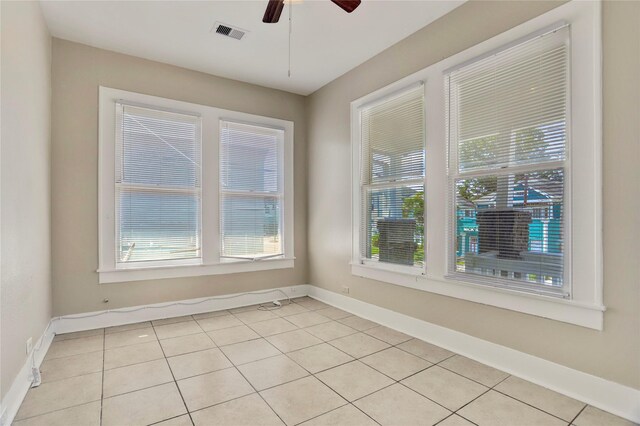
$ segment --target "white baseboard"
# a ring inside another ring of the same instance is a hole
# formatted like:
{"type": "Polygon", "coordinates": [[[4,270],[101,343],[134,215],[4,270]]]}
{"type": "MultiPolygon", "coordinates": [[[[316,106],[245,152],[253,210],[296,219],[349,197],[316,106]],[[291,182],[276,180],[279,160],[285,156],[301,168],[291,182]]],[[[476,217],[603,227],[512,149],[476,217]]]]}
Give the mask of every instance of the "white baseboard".
{"type": "Polygon", "coordinates": [[[291,298],[306,296],[310,286],[306,285],[293,286],[249,292],[154,304],[57,317],[52,318],[45,332],[33,348],[40,348],[28,357],[2,402],[0,406],[0,426],[10,425],[14,418],[32,383],[31,363],[32,355],[35,360],[35,366],[39,368],[47,352],[55,334],[87,330],[153,320],[171,317],[189,315],[262,303],[284,298],[282,291],[291,298]]]}
{"type": "Polygon", "coordinates": [[[291,298],[305,296],[308,292],[308,285],[298,285],[269,289],[252,292],[231,294],[186,300],[138,306],[57,317],[53,319],[55,323],[55,330],[57,334],[115,326],[172,317],[182,316],[227,309],[263,303],[284,298],[282,291],[291,298]]]}
{"type": "MultiPolygon", "coordinates": [[[[147,305],[53,318],[35,347],[41,349],[34,354],[35,364],[39,368],[55,334],[121,325],[170,317],[188,315],[261,303],[283,298],[281,291],[293,298],[308,295],[331,305],[489,365],[640,424],[640,390],[635,389],[613,382],[499,345],[349,297],[310,285],[298,285],[248,293],[241,293],[221,296],[147,305]]],[[[0,426],[10,425],[31,384],[31,357],[29,357],[2,402],[0,426]]]]}
{"type": "Polygon", "coordinates": [[[25,363],[14,380],[12,384],[0,405],[0,426],[10,425],[15,417],[33,381],[32,370],[32,364],[39,368],[47,352],[55,334],[53,322],[51,319],[42,335],[36,343],[32,352],[26,359],[25,363]]]}
{"type": "Polygon", "coordinates": [[[418,319],[349,297],[314,286],[309,286],[308,295],[328,304],[344,310],[465,356],[586,403],[634,422],[640,423],[640,390],[626,386],[537,357],[418,319]]]}

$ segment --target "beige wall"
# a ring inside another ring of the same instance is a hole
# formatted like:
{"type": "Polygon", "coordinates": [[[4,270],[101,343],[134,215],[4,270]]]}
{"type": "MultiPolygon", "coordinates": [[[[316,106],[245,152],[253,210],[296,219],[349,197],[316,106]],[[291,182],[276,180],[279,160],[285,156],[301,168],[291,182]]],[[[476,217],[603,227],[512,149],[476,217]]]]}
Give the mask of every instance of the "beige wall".
{"type": "MultiPolygon", "coordinates": [[[[306,98],[56,39],[53,40],[52,181],[52,243],[53,315],[58,315],[267,288],[308,282],[335,291],[348,284],[354,297],[640,389],[640,287],[638,283],[639,262],[633,257],[640,237],[637,224],[640,146],[639,141],[640,88],[637,77],[640,73],[640,2],[604,4],[604,187],[605,303],[608,308],[603,332],[352,276],[350,272],[350,169],[349,102],[504,31],[556,6],[549,2],[470,2],[387,50],[306,98]],[[100,85],[295,121],[295,192],[296,268],[291,270],[99,285],[97,274],[97,98],[100,85]]],[[[5,156],[3,143],[3,245],[5,240],[5,156]]],[[[5,295],[5,263],[3,246],[3,308],[5,295]]],[[[48,231],[30,228],[36,237],[48,231]]],[[[14,295],[13,306],[26,306],[14,295]]],[[[3,28],[3,64],[5,60],[5,36],[3,28]]],[[[18,317],[10,317],[11,325],[22,320],[18,317]]],[[[19,174],[25,172],[16,164],[11,164],[19,174]]]]}
{"type": "Polygon", "coordinates": [[[52,177],[52,229],[53,313],[58,315],[240,292],[306,283],[307,273],[306,234],[306,156],[305,99],[301,96],[213,76],[181,68],[98,49],[53,38],[52,177]],[[100,85],[120,89],[293,121],[295,126],[294,160],[295,238],[295,268],[272,271],[107,284],[98,285],[98,209],[98,89],[100,85]],[[108,305],[101,303],[106,298],[110,300],[108,305]]]}
{"type": "Polygon", "coordinates": [[[0,394],[4,397],[26,359],[26,340],[32,336],[34,344],[44,331],[51,316],[50,259],[50,178],[51,38],[45,25],[38,2],[1,2],[1,113],[1,213],[1,319],[0,394]]]}
{"type": "Polygon", "coordinates": [[[357,277],[350,275],[350,143],[349,102],[489,38],[556,7],[559,3],[545,2],[469,2],[322,88],[309,97],[307,105],[309,187],[308,226],[310,283],[339,293],[343,285],[350,286],[350,296],[387,308],[640,389],[640,296],[638,250],[640,235],[638,224],[640,169],[639,122],[640,76],[640,2],[605,3],[603,12],[604,36],[604,241],[605,303],[607,307],[603,332],[524,314],[357,277]]]}

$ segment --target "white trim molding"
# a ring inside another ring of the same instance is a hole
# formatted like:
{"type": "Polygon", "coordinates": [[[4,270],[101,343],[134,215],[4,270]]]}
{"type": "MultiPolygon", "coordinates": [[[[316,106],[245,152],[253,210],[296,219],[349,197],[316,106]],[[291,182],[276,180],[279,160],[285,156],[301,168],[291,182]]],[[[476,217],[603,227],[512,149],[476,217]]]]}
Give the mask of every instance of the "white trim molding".
{"type": "Polygon", "coordinates": [[[295,259],[294,248],[294,123],[286,120],[261,116],[105,87],[100,86],[99,91],[99,153],[98,194],[99,284],[132,281],[235,273],[287,268],[293,268],[295,259]],[[140,105],[162,111],[170,111],[200,117],[202,171],[200,191],[201,197],[201,256],[191,259],[140,262],[125,264],[116,262],[116,216],[117,206],[115,185],[116,179],[116,103],[140,105]],[[281,227],[283,254],[278,258],[229,260],[221,257],[220,188],[220,136],[221,124],[225,120],[284,131],[281,152],[282,173],[280,177],[282,186],[281,227]]]}
{"type": "Polygon", "coordinates": [[[351,271],[352,275],[480,303],[560,321],[602,331],[604,322],[602,232],[602,75],[601,3],[574,0],[489,39],[351,102],[352,210],[351,214],[352,236],[351,271]],[[500,279],[483,280],[483,284],[471,282],[476,276],[452,273],[451,256],[454,241],[448,231],[451,214],[451,205],[447,167],[445,76],[447,70],[529,36],[559,23],[570,25],[571,41],[570,139],[580,141],[580,149],[568,143],[570,165],[566,178],[568,186],[565,210],[568,217],[565,240],[570,247],[565,254],[565,281],[571,285],[560,295],[536,288],[537,294],[515,286],[505,287],[500,279]],[[358,107],[424,81],[425,96],[426,134],[425,229],[425,268],[416,271],[360,261],[359,249],[360,209],[360,136],[358,107]]]}
{"type": "Polygon", "coordinates": [[[135,323],[202,313],[253,305],[289,298],[307,296],[309,285],[302,285],[274,288],[249,292],[229,294],[170,302],[134,306],[125,308],[62,316],[54,318],[56,334],[87,330],[135,323]]]}
{"type": "Polygon", "coordinates": [[[640,390],[636,389],[577,370],[522,352],[412,317],[314,286],[309,286],[307,295],[330,305],[425,341],[442,347],[456,353],[483,363],[552,390],[558,392],[634,422],[640,423],[640,390]]]}
{"type": "Polygon", "coordinates": [[[443,295],[462,299],[550,319],[577,325],[601,331],[603,330],[603,326],[605,306],[600,304],[583,304],[575,301],[554,297],[550,297],[524,292],[519,293],[511,289],[489,287],[452,279],[446,279],[430,276],[423,276],[387,271],[365,265],[359,265],[351,264],[352,274],[361,277],[443,295]]]}
{"type": "Polygon", "coordinates": [[[42,335],[36,343],[33,350],[27,357],[23,366],[18,373],[7,393],[0,403],[0,426],[6,426],[11,425],[25,397],[33,382],[32,367],[39,368],[50,346],[55,335],[55,325],[53,319],[49,321],[42,335]]]}
{"type": "Polygon", "coordinates": [[[222,262],[214,264],[204,265],[195,265],[173,266],[128,269],[98,270],[100,274],[100,283],[115,283],[142,280],[174,278],[211,275],[229,274],[247,272],[292,268],[294,267],[294,259],[289,259],[277,258],[275,259],[269,259],[250,261],[240,261],[222,262]]]}

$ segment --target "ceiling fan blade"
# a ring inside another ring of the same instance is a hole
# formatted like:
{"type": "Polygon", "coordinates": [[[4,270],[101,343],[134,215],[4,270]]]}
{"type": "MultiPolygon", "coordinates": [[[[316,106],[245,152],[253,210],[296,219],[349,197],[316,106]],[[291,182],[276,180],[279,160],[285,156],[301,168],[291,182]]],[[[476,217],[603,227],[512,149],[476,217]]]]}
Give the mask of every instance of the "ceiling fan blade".
{"type": "Polygon", "coordinates": [[[276,23],[278,22],[284,6],[284,0],[269,0],[268,4],[266,8],[264,16],[262,21],[265,23],[276,23]]]}
{"type": "Polygon", "coordinates": [[[348,13],[352,12],[360,5],[361,1],[362,0],[330,0],[334,3],[340,7],[348,13]]]}

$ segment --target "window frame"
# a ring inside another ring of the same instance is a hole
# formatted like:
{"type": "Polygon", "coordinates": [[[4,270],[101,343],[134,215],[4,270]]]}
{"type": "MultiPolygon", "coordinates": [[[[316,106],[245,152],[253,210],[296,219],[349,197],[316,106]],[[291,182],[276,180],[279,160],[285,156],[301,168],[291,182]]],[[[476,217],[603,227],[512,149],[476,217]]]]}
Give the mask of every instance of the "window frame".
{"type": "MultiPolygon", "coordinates": [[[[202,118],[199,114],[191,113],[175,110],[169,110],[165,108],[159,109],[152,106],[128,102],[119,99],[115,104],[116,111],[115,124],[116,129],[122,125],[122,121],[124,117],[124,108],[128,106],[184,115],[194,117],[198,124],[196,137],[199,141],[200,152],[199,154],[202,159],[202,118]]],[[[196,265],[201,264],[202,252],[200,249],[200,255],[196,257],[171,260],[163,260],[159,261],[149,260],[132,263],[115,262],[115,270],[127,270],[161,266],[177,266],[196,265]]],[[[200,208],[198,212],[198,218],[199,222],[197,238],[202,242],[202,227],[200,226],[202,222],[202,168],[200,168],[198,179],[198,186],[191,189],[187,188],[173,188],[149,185],[144,190],[156,193],[162,193],[167,191],[171,191],[175,193],[192,194],[197,194],[200,204],[200,208]]],[[[119,214],[117,213],[120,208],[120,198],[117,196],[118,190],[116,188],[114,200],[115,242],[114,250],[120,240],[119,214]]],[[[115,131],[115,140],[114,151],[123,147],[123,140],[121,132],[115,131]]],[[[115,187],[134,189],[143,185],[128,184],[120,182],[114,182],[115,187]]],[[[118,162],[118,156],[116,153],[114,163],[115,170],[114,181],[118,180],[117,172],[119,168],[118,162]]]]}
{"type": "MultiPolygon", "coordinates": [[[[513,163],[510,157],[508,164],[498,167],[491,165],[474,167],[460,170],[460,144],[455,127],[458,119],[455,111],[449,114],[450,106],[446,101],[447,117],[447,159],[449,202],[450,209],[447,221],[449,230],[447,248],[449,255],[447,259],[447,278],[466,282],[477,285],[493,286],[501,288],[565,298],[571,298],[572,289],[571,270],[572,264],[571,259],[572,247],[571,243],[572,227],[571,154],[572,150],[571,71],[571,39],[570,26],[563,20],[513,41],[490,52],[471,59],[444,71],[445,95],[446,99],[451,91],[458,91],[451,83],[448,77],[450,73],[474,64],[490,56],[495,52],[499,53],[535,39],[568,28],[567,39],[562,43],[567,45],[567,96],[565,103],[567,121],[566,126],[566,137],[564,143],[564,159],[544,159],[537,162],[513,163]],[[457,180],[470,179],[489,176],[508,177],[520,173],[527,173],[558,169],[563,170],[563,217],[562,236],[563,246],[562,257],[563,271],[563,285],[559,288],[545,288],[536,283],[508,278],[486,276],[458,271],[456,267],[457,256],[454,248],[456,227],[456,205],[455,186],[457,180]]],[[[524,128],[511,128],[508,138],[513,142],[511,146],[515,148],[516,133],[524,128]]],[[[501,134],[505,129],[496,132],[473,139],[485,138],[501,134]]]]}
{"type": "MultiPolygon", "coordinates": [[[[361,160],[363,143],[362,142],[362,130],[361,113],[362,109],[372,107],[421,87],[423,100],[425,101],[424,82],[419,80],[399,88],[395,87],[388,91],[375,92],[372,96],[365,97],[351,104],[352,130],[352,165],[354,188],[352,200],[353,210],[352,243],[353,257],[353,263],[386,271],[391,271],[414,276],[426,276],[427,238],[426,226],[424,227],[423,242],[423,249],[425,253],[425,260],[422,266],[410,266],[377,261],[362,258],[362,247],[365,243],[366,235],[361,235],[361,226],[363,218],[366,214],[362,201],[366,190],[378,188],[387,188],[405,186],[417,184],[422,184],[424,193],[424,203],[427,204],[426,173],[423,179],[410,179],[391,182],[376,182],[362,183],[362,167],[361,160]],[[353,124],[354,117],[358,124],[353,124]]],[[[427,136],[423,135],[423,147],[427,136]]],[[[426,225],[426,210],[425,211],[425,225],[426,225]]]]}
{"type": "Polygon", "coordinates": [[[99,283],[113,283],[143,280],[224,274],[288,268],[294,268],[293,153],[294,122],[223,109],[100,86],[99,91],[99,120],[98,197],[99,283]],[[153,261],[129,267],[116,267],[116,201],[115,197],[116,145],[116,101],[154,109],[201,116],[201,244],[201,258],[187,261],[153,261]],[[224,259],[220,257],[220,167],[220,131],[222,121],[231,121],[269,128],[276,128],[284,130],[282,173],[284,198],[282,212],[283,256],[274,258],[252,260],[224,259]]]}
{"type": "Polygon", "coordinates": [[[354,248],[350,271],[353,275],[556,320],[599,330],[603,328],[602,225],[602,127],[601,4],[597,2],[570,2],[430,66],[351,103],[352,173],[352,228],[354,247],[359,228],[357,172],[359,165],[358,152],[356,148],[358,138],[357,106],[420,81],[425,81],[426,145],[426,174],[425,191],[430,201],[425,203],[426,257],[426,276],[412,275],[403,271],[360,264],[354,248]],[[568,241],[572,249],[564,256],[570,267],[571,297],[567,299],[508,288],[483,286],[469,282],[449,273],[452,251],[455,255],[455,237],[451,237],[448,224],[452,209],[449,191],[447,145],[445,110],[445,71],[493,53],[563,23],[571,25],[570,74],[570,99],[568,139],[580,142],[580,150],[568,143],[564,167],[571,183],[567,196],[566,227],[571,229],[568,241]]]}
{"type": "MultiPolygon", "coordinates": [[[[223,214],[222,201],[224,194],[248,196],[253,196],[259,198],[275,198],[279,200],[280,208],[281,212],[284,212],[284,203],[287,198],[285,194],[284,170],[280,170],[278,174],[278,185],[279,191],[275,192],[249,191],[236,191],[224,189],[222,185],[219,185],[219,199],[220,203],[219,216],[220,225],[222,226],[223,220],[223,214]]],[[[268,135],[274,131],[278,131],[277,136],[278,165],[284,166],[285,161],[284,157],[285,145],[285,132],[283,128],[272,126],[258,126],[254,123],[242,122],[225,118],[220,119],[220,128],[227,124],[251,127],[257,129],[264,134],[268,135]]],[[[239,260],[244,261],[251,259],[245,258],[233,256],[226,256],[221,253],[220,258],[221,263],[225,263],[234,262],[239,260]]],[[[283,237],[284,237],[285,231],[284,213],[280,215],[278,226],[283,237]]],[[[253,259],[256,260],[267,260],[274,257],[280,257],[280,255],[265,255],[253,259]]],[[[222,253],[223,243],[222,232],[220,232],[220,249],[222,253]]],[[[284,253],[284,238],[282,239],[282,248],[284,253]]],[[[219,142],[219,150],[222,146],[221,139],[219,142]]],[[[223,177],[220,173],[220,181],[223,177]]],[[[220,165],[223,158],[221,157],[220,165]]]]}

